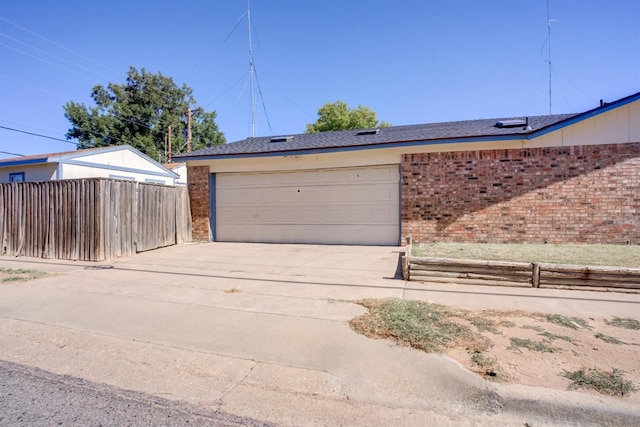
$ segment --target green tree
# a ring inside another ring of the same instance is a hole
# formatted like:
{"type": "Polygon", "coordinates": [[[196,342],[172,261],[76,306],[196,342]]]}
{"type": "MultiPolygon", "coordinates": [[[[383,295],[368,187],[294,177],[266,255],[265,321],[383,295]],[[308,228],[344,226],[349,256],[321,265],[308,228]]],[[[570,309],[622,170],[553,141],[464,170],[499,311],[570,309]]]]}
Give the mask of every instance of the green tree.
{"type": "Polygon", "coordinates": [[[216,111],[206,112],[201,108],[197,108],[192,89],[186,85],[178,87],[170,77],[163,76],[160,72],[156,74],[130,67],[125,84],[109,83],[107,87],[98,84],[92,88],[91,96],[96,105],[88,108],[85,104],[71,101],[64,105],[65,116],[70,122],[72,126],[66,134],[67,139],[78,139],[78,148],[85,148],[129,144],[156,160],[164,161],[165,145],[169,126],[171,126],[172,142],[172,152],[176,154],[186,152],[187,111],[192,110],[191,124],[192,134],[191,145],[192,151],[210,145],[224,144],[225,140],[215,121],[216,111]]]}
{"type": "Polygon", "coordinates": [[[313,133],[331,131],[365,129],[392,126],[388,123],[378,121],[376,113],[368,107],[360,105],[354,109],[350,109],[345,102],[339,100],[333,103],[327,103],[318,109],[318,120],[314,123],[306,124],[306,133],[313,133]]]}

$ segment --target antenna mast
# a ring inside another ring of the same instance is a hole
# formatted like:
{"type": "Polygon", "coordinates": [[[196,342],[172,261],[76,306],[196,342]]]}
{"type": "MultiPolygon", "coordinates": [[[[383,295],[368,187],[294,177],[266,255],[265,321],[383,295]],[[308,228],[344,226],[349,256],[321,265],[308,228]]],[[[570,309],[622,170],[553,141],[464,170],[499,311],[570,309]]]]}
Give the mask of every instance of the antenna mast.
{"type": "Polygon", "coordinates": [[[554,21],[550,19],[550,11],[549,0],[547,0],[547,14],[548,36],[548,65],[549,79],[548,83],[549,103],[549,114],[552,114],[552,73],[551,50],[551,22],[554,21]]]}
{"type": "Polygon", "coordinates": [[[252,30],[251,21],[250,4],[250,0],[247,0],[247,16],[249,35],[249,70],[250,82],[251,104],[251,136],[255,138],[256,130],[256,106],[255,93],[254,72],[254,68],[252,48],[252,30]]]}

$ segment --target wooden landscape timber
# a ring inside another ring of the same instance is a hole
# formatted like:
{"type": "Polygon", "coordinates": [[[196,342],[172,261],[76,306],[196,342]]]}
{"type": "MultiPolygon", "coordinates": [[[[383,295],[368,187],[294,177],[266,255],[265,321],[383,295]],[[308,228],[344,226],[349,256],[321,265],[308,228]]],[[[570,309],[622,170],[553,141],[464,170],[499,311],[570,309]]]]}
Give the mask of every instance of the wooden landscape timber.
{"type": "Polygon", "coordinates": [[[564,288],[568,289],[583,288],[611,288],[618,291],[633,290],[640,291],[640,269],[614,267],[592,266],[561,265],[545,263],[540,263],[540,288],[564,288]]]}
{"type": "MultiPolygon", "coordinates": [[[[640,269],[602,266],[586,266],[543,263],[531,263],[420,257],[405,256],[402,263],[404,280],[438,283],[544,288],[573,289],[640,293],[640,269]]],[[[411,247],[407,246],[407,253],[411,253],[411,247]]]]}
{"type": "Polygon", "coordinates": [[[441,258],[426,258],[408,257],[408,264],[409,280],[442,283],[454,283],[476,285],[482,285],[532,287],[533,265],[529,263],[525,263],[441,258]]]}
{"type": "Polygon", "coordinates": [[[191,219],[187,187],[173,187],[99,178],[88,179],[0,184],[0,255],[22,256],[74,260],[102,261],[164,246],[191,241],[191,219]]]}

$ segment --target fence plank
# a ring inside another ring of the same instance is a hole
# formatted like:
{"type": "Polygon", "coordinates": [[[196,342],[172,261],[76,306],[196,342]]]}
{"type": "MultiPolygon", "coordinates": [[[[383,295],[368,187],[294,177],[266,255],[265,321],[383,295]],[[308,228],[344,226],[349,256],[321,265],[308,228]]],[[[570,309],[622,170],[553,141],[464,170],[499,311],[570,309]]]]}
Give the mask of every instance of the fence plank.
{"type": "Polygon", "coordinates": [[[99,261],[132,254],[136,252],[191,241],[191,218],[189,208],[188,193],[184,187],[172,187],[98,178],[56,181],[32,183],[0,183],[0,255],[24,256],[49,258],[99,261]]]}

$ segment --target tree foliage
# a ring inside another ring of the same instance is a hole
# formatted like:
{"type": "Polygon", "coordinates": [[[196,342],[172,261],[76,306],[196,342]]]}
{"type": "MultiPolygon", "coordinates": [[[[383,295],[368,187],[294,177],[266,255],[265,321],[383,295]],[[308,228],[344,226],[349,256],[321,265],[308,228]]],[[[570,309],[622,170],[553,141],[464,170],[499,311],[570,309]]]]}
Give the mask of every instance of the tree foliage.
{"type": "Polygon", "coordinates": [[[360,105],[354,109],[350,109],[345,102],[339,100],[333,103],[327,103],[318,109],[318,120],[314,123],[306,124],[306,133],[312,133],[332,131],[363,129],[391,126],[389,123],[378,121],[376,113],[368,107],[360,105]]]}
{"type": "Polygon", "coordinates": [[[97,147],[128,144],[143,152],[155,160],[164,161],[165,147],[169,125],[171,126],[172,150],[174,154],[186,152],[187,111],[192,110],[191,125],[192,133],[191,150],[203,148],[208,145],[217,145],[226,142],[215,121],[216,111],[206,112],[201,108],[193,108],[196,104],[191,88],[183,84],[180,88],[175,84],[172,78],[148,72],[143,67],[140,71],[130,66],[125,84],[109,83],[107,87],[98,84],[92,88],[91,96],[96,105],[88,108],[85,104],[71,101],[64,105],[65,115],[72,125],[66,135],[67,139],[77,139],[79,148],[97,147]]]}

